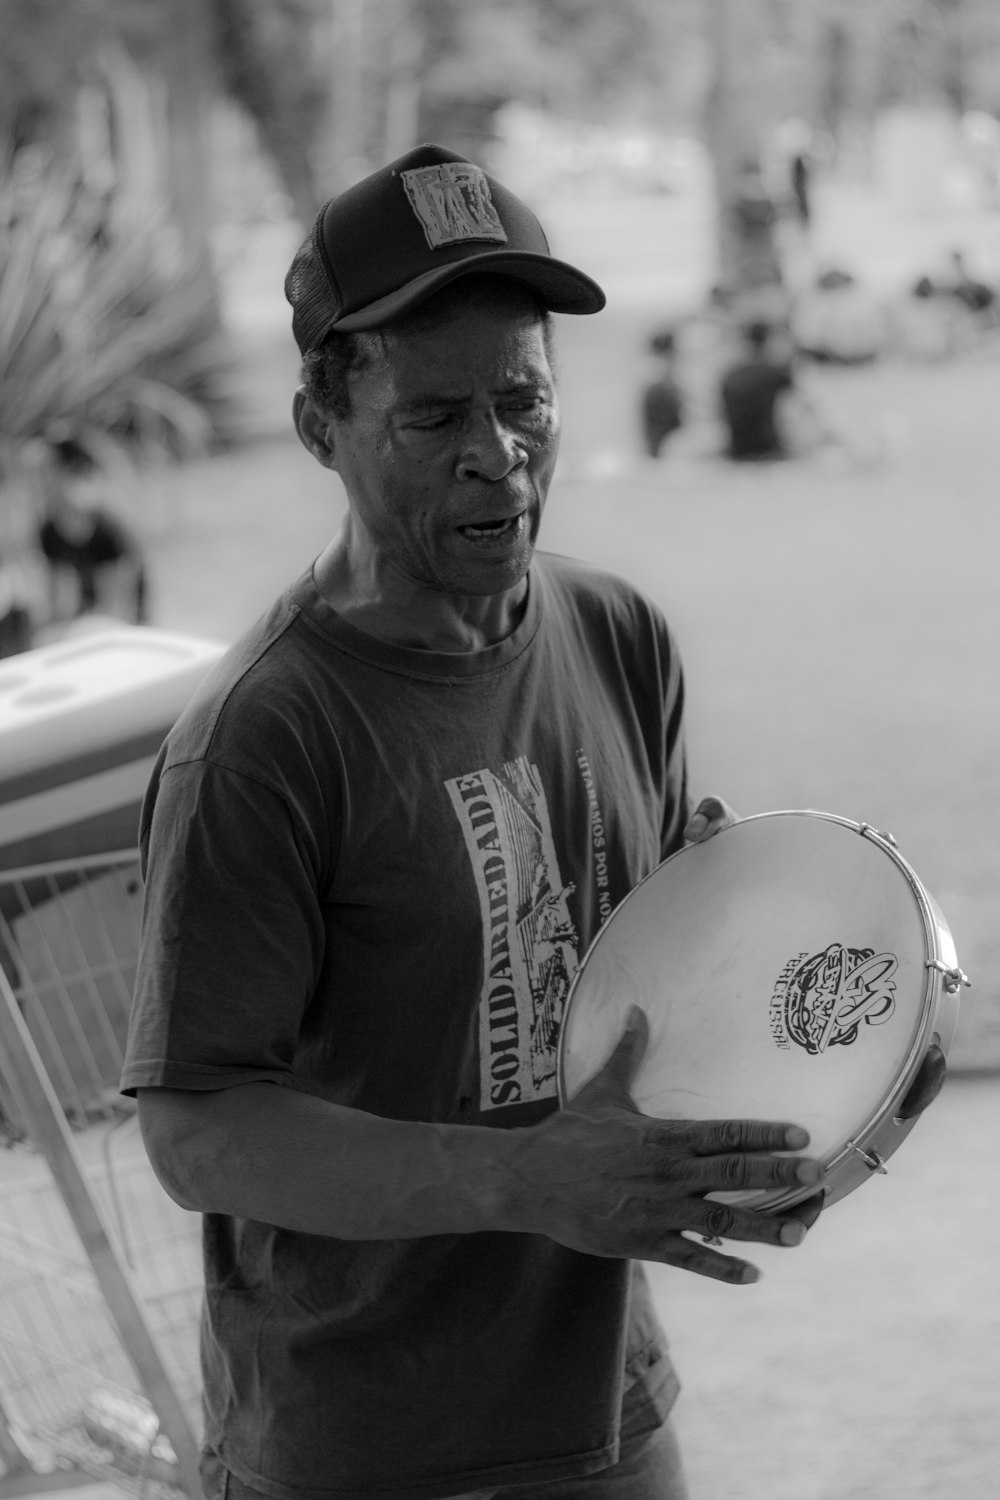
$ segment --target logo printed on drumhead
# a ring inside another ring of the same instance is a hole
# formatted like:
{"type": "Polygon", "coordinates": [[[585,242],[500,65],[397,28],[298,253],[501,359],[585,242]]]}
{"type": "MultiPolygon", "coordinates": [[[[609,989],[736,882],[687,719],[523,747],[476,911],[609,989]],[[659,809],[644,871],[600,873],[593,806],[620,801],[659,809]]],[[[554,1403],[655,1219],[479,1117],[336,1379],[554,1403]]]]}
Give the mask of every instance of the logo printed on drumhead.
{"type": "Polygon", "coordinates": [[[801,953],[785,965],[777,980],[771,1002],[770,1021],[772,1034],[779,1047],[787,1048],[792,1042],[812,1055],[821,1055],[834,1045],[852,1045],[861,1033],[862,1026],[880,1025],[889,1020],[895,1010],[895,984],[892,978],[899,964],[894,954],[886,952],[876,954],[873,948],[852,948],[833,942],[819,954],[801,953]]]}
{"type": "Polygon", "coordinates": [[[428,244],[432,249],[475,240],[505,243],[508,238],[494,206],[485,172],[474,164],[463,162],[450,162],[442,164],[404,171],[401,176],[408,200],[423,229],[428,244]]]}

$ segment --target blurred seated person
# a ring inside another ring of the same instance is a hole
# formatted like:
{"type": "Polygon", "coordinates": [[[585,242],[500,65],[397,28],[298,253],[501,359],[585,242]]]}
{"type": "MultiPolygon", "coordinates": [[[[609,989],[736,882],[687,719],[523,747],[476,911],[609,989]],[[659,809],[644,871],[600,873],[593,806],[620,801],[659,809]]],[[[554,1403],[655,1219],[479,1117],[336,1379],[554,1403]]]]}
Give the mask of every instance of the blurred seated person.
{"type": "Polygon", "coordinates": [[[772,339],[772,326],[764,320],[755,319],[744,328],[745,349],[723,373],[719,387],[720,412],[725,425],[727,440],[725,451],[727,457],[737,461],[780,459],[787,455],[777,415],[779,399],[793,388],[794,381],[791,360],[786,355],[775,354],[772,339]]]}
{"type": "Polygon", "coordinates": [[[642,391],[641,413],[644,447],[648,456],[655,458],[659,456],[665,442],[683,423],[683,399],[676,373],[676,337],[672,330],[664,330],[653,335],[649,342],[649,350],[656,362],[656,369],[642,391]]]}
{"type": "Polygon", "coordinates": [[[944,285],[942,289],[954,297],[973,314],[995,314],[997,303],[997,295],[994,288],[970,275],[967,269],[963,253],[957,250],[952,252],[951,258],[952,276],[944,285]]]}
{"type": "Polygon", "coordinates": [[[10,657],[30,649],[34,642],[34,630],[36,615],[35,593],[28,572],[15,555],[0,553],[0,658],[10,657]]]}
{"type": "Polygon", "coordinates": [[[914,359],[933,360],[948,358],[973,344],[984,329],[994,325],[999,311],[996,294],[992,288],[968,274],[962,252],[954,251],[951,257],[951,273],[936,278],[924,273],[912,285],[907,296],[901,299],[896,311],[897,341],[902,352],[914,359]]]}
{"type": "Polygon", "coordinates": [[[147,583],[145,565],[137,542],[123,522],[104,505],[100,471],[91,456],[74,441],[53,444],[54,471],[47,487],[46,513],[37,533],[40,549],[48,567],[51,617],[54,622],[93,613],[106,614],[140,625],[147,621],[147,583]]]}
{"type": "Polygon", "coordinates": [[[851,272],[834,267],[817,277],[813,286],[798,296],[793,315],[793,333],[800,353],[819,362],[850,365],[871,362],[881,351],[883,340],[883,312],[876,299],[851,272]]]}
{"type": "Polygon", "coordinates": [[[922,275],[910,288],[908,294],[900,298],[894,312],[896,341],[901,352],[911,358],[919,360],[936,360],[945,358],[954,352],[956,333],[952,299],[943,296],[941,287],[927,275],[922,275]]]}

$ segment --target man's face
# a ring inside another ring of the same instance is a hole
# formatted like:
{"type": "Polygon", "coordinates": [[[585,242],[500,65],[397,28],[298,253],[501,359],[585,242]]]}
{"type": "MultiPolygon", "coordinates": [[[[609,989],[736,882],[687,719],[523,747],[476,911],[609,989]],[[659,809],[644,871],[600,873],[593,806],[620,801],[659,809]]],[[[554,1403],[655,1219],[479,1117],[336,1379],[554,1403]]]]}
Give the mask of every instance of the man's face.
{"type": "Polygon", "coordinates": [[[541,318],[531,299],[515,289],[499,293],[471,282],[437,295],[418,321],[372,334],[368,363],[351,375],[351,415],[329,420],[333,464],[347,488],[356,529],[376,564],[432,590],[475,596],[499,594],[519,584],[529,567],[558,450],[559,420],[553,374],[546,351],[541,318]]]}

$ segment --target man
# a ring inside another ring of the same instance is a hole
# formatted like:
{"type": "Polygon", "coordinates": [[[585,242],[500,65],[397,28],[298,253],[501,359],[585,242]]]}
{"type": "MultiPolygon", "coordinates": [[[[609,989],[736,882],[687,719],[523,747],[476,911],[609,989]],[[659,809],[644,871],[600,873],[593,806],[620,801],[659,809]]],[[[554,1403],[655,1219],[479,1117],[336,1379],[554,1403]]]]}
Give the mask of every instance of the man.
{"type": "Polygon", "coordinates": [[[714,1189],[821,1181],[815,1161],[774,1153],[806,1146],[804,1132],[783,1123],[655,1122],[636,1113],[627,1086],[647,1033],[638,1011],[610,1060],[565,1109],[558,1108],[554,1051],[572,972],[604,917],[683,837],[707,837],[732,815],[712,798],[688,821],[678,654],[658,612],[620,580],[534,549],[559,437],[548,310],[593,314],[605,299],[591,279],[553,257],[530,210],[471,163],[427,145],[367,178],[323,209],[286,282],[306,378],[294,410],[302,442],[344,481],[349,505],[341,533],[239,645],[184,715],[161,753],[144,810],[145,936],[123,1087],[135,1093],[151,1161],[177,1201],[205,1213],[205,1482],[207,1496],[411,1500],[451,1496],[683,1496],[683,1479],[667,1414],[677,1388],[637,1260],[654,1259],[737,1284],[755,1280],[754,1268],[713,1248],[712,1236],[795,1245],[819,1203],[771,1217],[704,1198],[714,1189]]]}
{"type": "Polygon", "coordinates": [[[777,416],[779,397],[792,389],[793,379],[790,362],[786,359],[774,359],[770,353],[771,327],[765,320],[754,319],[744,331],[746,353],[726,370],[722,377],[719,390],[721,412],[726,428],[726,456],[735,460],[780,459],[786,451],[777,416]]]}

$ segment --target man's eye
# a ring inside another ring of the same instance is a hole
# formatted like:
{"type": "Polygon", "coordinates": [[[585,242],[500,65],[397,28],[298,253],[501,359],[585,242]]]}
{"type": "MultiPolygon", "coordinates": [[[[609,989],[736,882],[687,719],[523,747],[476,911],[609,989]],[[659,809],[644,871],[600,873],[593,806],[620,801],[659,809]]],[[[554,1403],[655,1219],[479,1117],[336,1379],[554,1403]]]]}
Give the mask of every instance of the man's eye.
{"type": "Polygon", "coordinates": [[[454,421],[454,417],[450,414],[441,414],[443,415],[427,418],[410,424],[412,430],[419,432],[432,432],[444,429],[454,421]]]}

